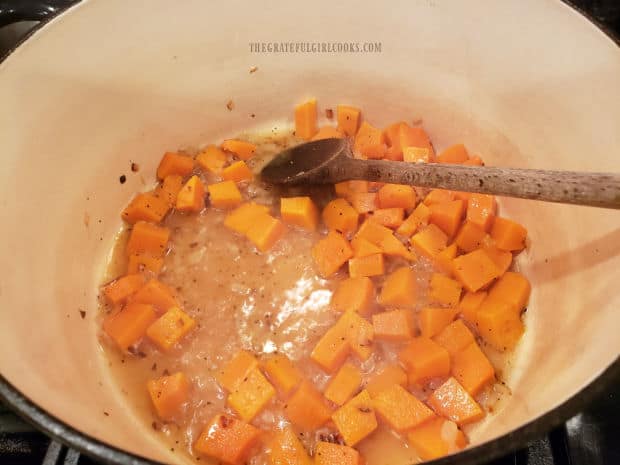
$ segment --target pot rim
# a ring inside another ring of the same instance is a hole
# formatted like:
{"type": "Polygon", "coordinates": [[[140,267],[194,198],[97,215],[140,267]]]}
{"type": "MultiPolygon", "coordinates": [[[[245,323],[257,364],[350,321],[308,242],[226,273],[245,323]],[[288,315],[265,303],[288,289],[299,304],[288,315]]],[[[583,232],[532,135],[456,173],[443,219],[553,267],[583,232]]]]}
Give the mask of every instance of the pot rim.
{"type": "MultiPolygon", "coordinates": [[[[482,461],[489,461],[500,457],[508,453],[525,447],[527,443],[539,437],[563,423],[581,411],[583,407],[595,400],[616,383],[620,382],[620,354],[608,367],[574,395],[552,410],[510,432],[490,441],[468,448],[461,452],[425,463],[432,465],[449,465],[458,460],[461,465],[473,465],[482,461]]],[[[47,435],[61,443],[95,459],[118,465],[166,465],[161,462],[148,459],[108,444],[80,431],[44,410],[25,396],[0,373],[0,400],[26,421],[47,435]]],[[[59,10],[58,14],[46,18],[38,23],[0,58],[0,65],[26,41],[51,21],[82,2],[78,0],[75,4],[59,10]]],[[[620,36],[608,27],[569,0],[560,0],[593,24],[620,48],[620,36]]]]}

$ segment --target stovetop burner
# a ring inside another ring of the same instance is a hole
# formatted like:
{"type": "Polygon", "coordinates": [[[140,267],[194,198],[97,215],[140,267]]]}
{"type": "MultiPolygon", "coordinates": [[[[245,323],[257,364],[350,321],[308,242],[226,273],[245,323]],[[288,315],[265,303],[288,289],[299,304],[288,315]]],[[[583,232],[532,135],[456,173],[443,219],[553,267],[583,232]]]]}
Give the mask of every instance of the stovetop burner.
{"type": "MultiPolygon", "coordinates": [[[[593,403],[584,411],[543,437],[530,443],[524,448],[486,465],[615,465],[620,463],[620,397],[615,393],[620,392],[620,386],[615,386],[610,392],[593,403]]],[[[17,417],[0,403],[0,465],[102,465],[86,456],[64,446],[41,433],[17,417]]],[[[620,0],[568,0],[573,4],[585,11],[610,30],[620,37],[620,0]]],[[[19,40],[19,33],[25,34],[29,28],[22,26],[9,30],[0,28],[0,56],[14,43],[19,40]]]]}

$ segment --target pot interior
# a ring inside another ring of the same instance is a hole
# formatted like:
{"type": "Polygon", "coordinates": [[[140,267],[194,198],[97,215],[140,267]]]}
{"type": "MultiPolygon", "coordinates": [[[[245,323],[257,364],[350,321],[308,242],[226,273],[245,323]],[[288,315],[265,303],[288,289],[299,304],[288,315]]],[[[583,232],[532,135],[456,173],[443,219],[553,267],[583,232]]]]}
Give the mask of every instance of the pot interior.
{"type": "MultiPolygon", "coordinates": [[[[148,188],[162,152],[185,146],[196,146],[252,129],[291,125],[292,106],[307,97],[317,97],[321,110],[343,102],[360,106],[377,127],[403,117],[422,120],[438,150],[460,141],[492,165],[614,172],[620,150],[620,51],[608,38],[570,8],[556,1],[483,2],[456,4],[448,1],[371,3],[318,1],[308,5],[277,2],[269,6],[233,1],[217,6],[196,0],[182,3],[154,0],[147,5],[119,0],[85,1],[38,32],[0,65],[0,138],[3,142],[3,164],[0,170],[0,209],[4,233],[0,251],[5,270],[0,276],[0,364],[2,375],[45,410],[89,435],[130,452],[164,461],[179,461],[127,404],[126,397],[112,380],[98,338],[96,293],[121,221],[118,213],[135,191],[148,188]],[[249,43],[271,41],[381,42],[381,53],[251,53],[249,43]],[[139,174],[130,173],[131,161],[141,165],[139,174]],[[230,99],[235,103],[232,112],[225,107],[230,99]]],[[[503,199],[500,210],[528,227],[530,242],[518,265],[534,284],[526,318],[527,332],[513,359],[507,383],[513,394],[470,435],[475,444],[494,439],[553,409],[588,384],[617,358],[620,294],[616,292],[620,247],[620,217],[615,211],[503,199]]]]}

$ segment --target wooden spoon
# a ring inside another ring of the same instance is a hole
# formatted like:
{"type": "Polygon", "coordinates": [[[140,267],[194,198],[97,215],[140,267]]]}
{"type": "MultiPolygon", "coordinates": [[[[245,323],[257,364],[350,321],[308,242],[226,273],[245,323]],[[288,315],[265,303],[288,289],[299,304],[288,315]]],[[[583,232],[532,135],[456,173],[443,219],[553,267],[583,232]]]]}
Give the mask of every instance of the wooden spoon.
{"type": "Polygon", "coordinates": [[[261,178],[270,183],[290,185],[309,184],[331,184],[348,180],[365,180],[497,195],[554,202],[620,209],[620,174],[610,173],[595,173],[455,165],[451,164],[417,163],[408,163],[378,160],[362,160],[353,158],[349,142],[345,139],[330,138],[301,144],[282,152],[262,169],[261,178]]]}

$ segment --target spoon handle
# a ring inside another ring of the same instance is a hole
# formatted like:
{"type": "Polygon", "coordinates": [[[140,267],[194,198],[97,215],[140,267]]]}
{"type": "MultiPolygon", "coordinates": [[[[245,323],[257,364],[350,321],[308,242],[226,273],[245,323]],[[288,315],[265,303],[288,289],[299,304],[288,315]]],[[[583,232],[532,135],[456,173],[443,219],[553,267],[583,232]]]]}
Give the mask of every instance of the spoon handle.
{"type": "Polygon", "coordinates": [[[593,173],[490,167],[483,167],[445,164],[401,163],[378,160],[360,160],[350,159],[346,171],[347,179],[366,180],[410,185],[489,194],[554,202],[620,209],[620,174],[610,173],[593,173]]]}

